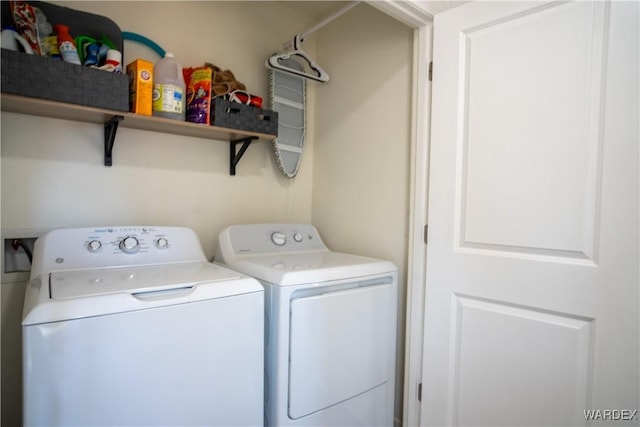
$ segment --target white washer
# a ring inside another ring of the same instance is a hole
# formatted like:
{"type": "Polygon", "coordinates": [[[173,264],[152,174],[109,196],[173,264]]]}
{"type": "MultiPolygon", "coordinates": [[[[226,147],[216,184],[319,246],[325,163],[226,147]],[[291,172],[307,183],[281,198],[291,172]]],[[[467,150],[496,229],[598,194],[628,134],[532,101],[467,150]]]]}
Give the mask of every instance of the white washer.
{"type": "Polygon", "coordinates": [[[31,278],[26,291],[23,322],[24,426],[67,426],[122,425],[170,426],[261,425],[263,420],[264,289],[256,280],[207,261],[196,234],[191,229],[172,227],[106,227],[55,230],[38,239],[34,248],[31,278]]]}
{"type": "Polygon", "coordinates": [[[270,426],[393,426],[396,331],[397,269],[391,262],[330,251],[324,244],[315,228],[307,224],[253,224],[231,226],[220,232],[215,261],[259,279],[265,288],[267,326],[266,347],[266,398],[265,405],[266,423],[270,426]]]}

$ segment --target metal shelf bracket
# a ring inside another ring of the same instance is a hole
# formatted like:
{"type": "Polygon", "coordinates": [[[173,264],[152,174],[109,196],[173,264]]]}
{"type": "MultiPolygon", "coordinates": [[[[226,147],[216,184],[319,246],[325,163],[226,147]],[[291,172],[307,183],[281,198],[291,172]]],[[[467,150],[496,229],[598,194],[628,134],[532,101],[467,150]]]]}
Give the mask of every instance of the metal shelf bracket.
{"type": "Polygon", "coordinates": [[[231,141],[230,142],[230,175],[235,177],[236,173],[236,167],[239,161],[242,157],[251,143],[253,141],[258,139],[258,137],[253,136],[231,141]],[[236,150],[238,144],[242,144],[242,145],[239,151],[236,150]]]}
{"type": "Polygon", "coordinates": [[[124,119],[124,116],[116,115],[104,124],[104,166],[112,166],[112,153],[116,135],[119,123],[124,119]]]}

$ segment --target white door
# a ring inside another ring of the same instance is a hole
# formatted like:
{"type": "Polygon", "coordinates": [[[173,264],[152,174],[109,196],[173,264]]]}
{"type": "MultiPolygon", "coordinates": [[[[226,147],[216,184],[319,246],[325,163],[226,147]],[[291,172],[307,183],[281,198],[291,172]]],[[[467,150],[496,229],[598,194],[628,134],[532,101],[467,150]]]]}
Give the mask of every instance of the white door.
{"type": "Polygon", "coordinates": [[[578,425],[619,422],[637,425],[639,400],[639,247],[638,20],[638,2],[593,2],[537,3],[515,2],[473,2],[435,16],[432,134],[421,425],[578,425]]]}

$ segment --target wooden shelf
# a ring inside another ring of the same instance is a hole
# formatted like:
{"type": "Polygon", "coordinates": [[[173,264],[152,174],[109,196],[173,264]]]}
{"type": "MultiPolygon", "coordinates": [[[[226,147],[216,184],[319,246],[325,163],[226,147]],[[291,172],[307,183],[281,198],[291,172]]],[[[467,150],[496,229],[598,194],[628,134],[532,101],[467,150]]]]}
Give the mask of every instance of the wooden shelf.
{"type": "Polygon", "coordinates": [[[255,132],[224,128],[149,116],[138,115],[133,113],[102,109],[60,102],[3,93],[0,97],[0,106],[3,111],[60,119],[99,124],[105,126],[105,166],[111,166],[111,154],[118,126],[127,128],[223,141],[230,143],[230,174],[235,176],[235,167],[251,142],[271,140],[276,136],[255,132]],[[236,153],[237,144],[242,144],[242,148],[236,153]]]}

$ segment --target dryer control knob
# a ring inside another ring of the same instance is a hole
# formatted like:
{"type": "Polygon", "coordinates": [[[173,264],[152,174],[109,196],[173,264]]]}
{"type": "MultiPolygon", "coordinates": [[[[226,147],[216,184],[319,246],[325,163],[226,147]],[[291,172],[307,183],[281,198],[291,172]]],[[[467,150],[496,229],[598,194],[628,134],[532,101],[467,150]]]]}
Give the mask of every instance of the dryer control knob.
{"type": "Polygon", "coordinates": [[[295,234],[294,232],[293,238],[295,241],[299,243],[302,242],[303,238],[302,234],[298,232],[296,232],[295,234]]]}
{"type": "Polygon", "coordinates": [[[120,248],[123,252],[128,253],[136,253],[139,248],[139,243],[138,239],[132,236],[126,236],[120,243],[120,248]]]}
{"type": "Polygon", "coordinates": [[[101,249],[102,245],[100,241],[98,240],[93,240],[88,243],[87,247],[90,252],[96,252],[101,249]]]}
{"type": "Polygon", "coordinates": [[[281,246],[285,245],[286,241],[286,236],[284,233],[280,232],[275,232],[271,234],[271,239],[273,243],[279,246],[281,246]]]}
{"type": "Polygon", "coordinates": [[[157,248],[162,249],[168,248],[168,240],[165,238],[158,238],[155,243],[156,243],[157,248]]]}

